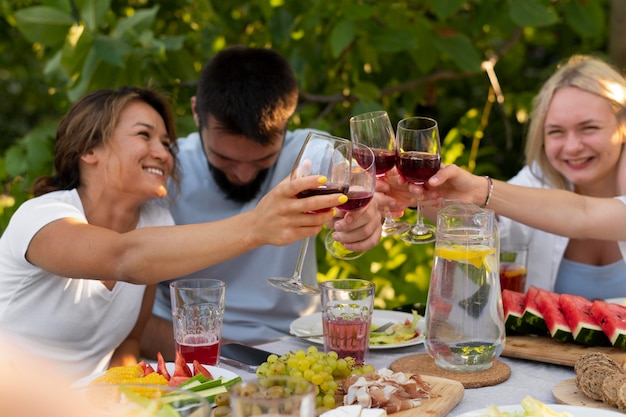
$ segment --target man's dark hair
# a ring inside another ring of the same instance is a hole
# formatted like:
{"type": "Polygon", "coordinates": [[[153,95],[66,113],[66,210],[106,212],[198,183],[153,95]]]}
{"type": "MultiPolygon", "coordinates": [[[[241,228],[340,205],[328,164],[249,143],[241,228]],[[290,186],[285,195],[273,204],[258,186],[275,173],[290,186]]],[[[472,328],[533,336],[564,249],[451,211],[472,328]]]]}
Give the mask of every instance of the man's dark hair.
{"type": "Polygon", "coordinates": [[[219,52],[204,68],[199,78],[196,95],[196,107],[201,129],[207,126],[209,115],[221,123],[229,134],[242,135],[261,144],[269,144],[283,138],[288,122],[296,107],[298,96],[298,86],[292,69],[287,60],[276,51],[264,48],[254,48],[243,46],[233,46],[219,52]]]}

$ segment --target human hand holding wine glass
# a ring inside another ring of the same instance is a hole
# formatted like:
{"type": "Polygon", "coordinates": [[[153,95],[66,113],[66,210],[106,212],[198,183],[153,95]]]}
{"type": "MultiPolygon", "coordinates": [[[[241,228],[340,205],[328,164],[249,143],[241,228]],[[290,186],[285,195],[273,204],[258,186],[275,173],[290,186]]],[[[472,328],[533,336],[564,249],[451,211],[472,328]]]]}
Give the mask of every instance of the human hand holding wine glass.
{"type": "MultiPolygon", "coordinates": [[[[303,191],[298,194],[297,198],[304,198],[319,195],[337,193],[347,194],[349,188],[350,168],[350,162],[352,158],[352,143],[346,139],[318,133],[311,132],[307,137],[292,169],[291,180],[310,175],[320,175],[326,177],[327,181],[316,188],[303,191]]],[[[269,283],[275,287],[285,291],[300,294],[316,294],[320,292],[317,286],[313,287],[305,284],[302,278],[302,268],[309,244],[310,236],[303,241],[294,273],[290,278],[276,277],[269,278],[269,283]]],[[[331,206],[325,210],[332,210],[331,206]]]]}
{"type": "MultiPolygon", "coordinates": [[[[397,147],[397,168],[400,175],[407,181],[417,185],[422,185],[440,169],[440,139],[438,125],[434,119],[423,117],[410,117],[401,120],[398,124],[396,135],[397,147]]],[[[421,201],[417,202],[417,221],[415,226],[401,235],[401,239],[412,244],[429,243],[435,241],[435,228],[423,222],[421,201]]]]}
{"type": "MultiPolygon", "coordinates": [[[[345,211],[356,211],[365,208],[370,202],[374,195],[376,183],[376,173],[375,156],[372,150],[366,146],[358,143],[353,143],[353,148],[352,157],[350,165],[350,173],[349,188],[347,192],[348,200],[344,203],[337,206],[338,209],[345,211]]],[[[365,252],[358,252],[352,251],[346,248],[339,242],[333,239],[334,228],[328,232],[324,240],[325,246],[328,252],[333,256],[339,259],[348,260],[358,259],[365,252]]]]}
{"type": "MultiPolygon", "coordinates": [[[[383,178],[396,164],[396,143],[393,128],[386,111],[374,111],[353,116],[350,120],[350,131],[353,142],[362,144],[372,149],[375,159],[376,177],[383,178]]],[[[390,213],[389,207],[383,207],[385,218],[382,228],[382,235],[387,236],[405,232],[412,226],[408,223],[394,220],[390,213]]]]}

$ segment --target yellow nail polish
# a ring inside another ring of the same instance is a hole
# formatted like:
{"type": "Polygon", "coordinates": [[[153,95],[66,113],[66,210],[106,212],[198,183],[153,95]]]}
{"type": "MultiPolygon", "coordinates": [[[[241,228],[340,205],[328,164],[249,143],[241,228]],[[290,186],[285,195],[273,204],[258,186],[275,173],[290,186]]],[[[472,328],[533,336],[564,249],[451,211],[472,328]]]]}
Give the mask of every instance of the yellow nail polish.
{"type": "Polygon", "coordinates": [[[327,177],[325,176],[320,176],[318,179],[318,183],[321,184],[325,184],[327,181],[327,177]]]}
{"type": "Polygon", "coordinates": [[[333,208],[332,211],[333,217],[337,215],[337,209],[333,208]]]}
{"type": "Polygon", "coordinates": [[[342,204],[348,201],[348,197],[345,195],[341,195],[338,199],[339,203],[342,204]]]}

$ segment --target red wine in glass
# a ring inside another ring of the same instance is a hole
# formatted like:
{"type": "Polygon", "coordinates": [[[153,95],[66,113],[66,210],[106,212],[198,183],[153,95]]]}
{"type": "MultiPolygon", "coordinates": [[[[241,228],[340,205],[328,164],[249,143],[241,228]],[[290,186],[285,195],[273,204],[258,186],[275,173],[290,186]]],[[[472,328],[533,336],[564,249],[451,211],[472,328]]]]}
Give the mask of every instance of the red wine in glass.
{"type": "MultiPolygon", "coordinates": [[[[398,158],[396,162],[399,174],[407,181],[421,186],[440,169],[440,143],[438,125],[435,119],[424,117],[408,117],[399,121],[396,134],[398,158]]],[[[418,198],[416,208],[417,221],[414,227],[399,237],[410,244],[420,244],[433,242],[435,238],[435,227],[431,225],[426,225],[423,220],[421,198],[418,198]]]]}
{"type": "MultiPolygon", "coordinates": [[[[330,183],[319,187],[314,189],[308,189],[302,191],[295,196],[298,198],[305,198],[320,195],[326,195],[336,193],[340,193],[348,195],[349,185],[334,184],[330,183]]],[[[314,213],[318,213],[330,211],[333,208],[328,208],[314,211],[314,213]]]]}
{"type": "Polygon", "coordinates": [[[397,167],[400,175],[408,181],[419,184],[423,184],[439,170],[440,166],[440,157],[438,154],[434,154],[423,152],[418,152],[412,151],[410,152],[404,152],[399,155],[397,167]]]}
{"type": "Polygon", "coordinates": [[[302,191],[295,196],[298,198],[304,198],[321,195],[326,195],[335,193],[339,193],[346,194],[350,185],[346,185],[334,184],[330,183],[323,186],[313,189],[308,189],[302,191]]]}
{"type": "MultiPolygon", "coordinates": [[[[375,168],[375,174],[377,178],[384,179],[389,171],[393,169],[396,164],[396,143],[394,131],[388,115],[384,110],[368,112],[356,115],[350,118],[350,126],[351,138],[353,142],[362,144],[368,146],[374,152],[375,168]]],[[[382,235],[387,236],[395,234],[400,234],[408,230],[411,226],[408,222],[396,221],[392,216],[389,206],[383,206],[384,216],[384,221],[382,227],[382,235]]],[[[355,158],[359,160],[358,150],[354,150],[355,158]]]]}
{"type": "Polygon", "coordinates": [[[376,175],[380,177],[393,168],[396,164],[396,155],[394,151],[390,150],[374,149],[375,160],[376,168],[376,175]]]}
{"type": "MultiPolygon", "coordinates": [[[[395,166],[396,162],[396,155],[394,150],[390,150],[371,148],[374,155],[376,174],[377,177],[381,177],[395,166]]],[[[366,167],[371,164],[370,155],[361,149],[355,149],[354,154],[355,158],[362,167],[366,167]]]]}
{"type": "Polygon", "coordinates": [[[372,200],[373,196],[372,192],[364,191],[348,191],[346,194],[348,198],[347,202],[336,207],[340,209],[346,211],[355,211],[360,209],[364,207],[372,200]]]}
{"type": "MultiPolygon", "coordinates": [[[[350,181],[350,170],[346,169],[352,162],[352,152],[353,146],[352,142],[346,139],[325,134],[310,132],[304,142],[292,169],[290,180],[312,175],[320,175],[325,177],[328,182],[324,185],[300,192],[296,197],[303,198],[320,195],[327,195],[333,193],[341,193],[345,195],[349,189],[350,181]]],[[[271,285],[281,290],[297,294],[316,294],[320,292],[317,279],[313,285],[308,285],[303,281],[302,272],[311,236],[307,236],[303,241],[296,262],[294,273],[291,277],[271,277],[267,280],[271,285]]]]}

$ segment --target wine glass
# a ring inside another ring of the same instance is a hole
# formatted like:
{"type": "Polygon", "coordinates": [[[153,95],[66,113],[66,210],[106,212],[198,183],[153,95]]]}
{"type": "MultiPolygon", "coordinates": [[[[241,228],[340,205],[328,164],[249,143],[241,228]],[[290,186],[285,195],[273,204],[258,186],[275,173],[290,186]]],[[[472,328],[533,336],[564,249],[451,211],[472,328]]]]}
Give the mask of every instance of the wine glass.
{"type": "MultiPolygon", "coordinates": [[[[300,192],[296,197],[303,198],[324,194],[339,193],[347,194],[349,188],[350,168],[350,162],[352,158],[352,144],[349,140],[315,132],[310,132],[307,137],[292,169],[291,180],[310,175],[322,175],[327,178],[327,182],[315,188],[300,192]]],[[[310,240],[308,236],[303,242],[298,257],[294,274],[289,278],[273,277],[268,279],[270,284],[282,290],[299,294],[316,294],[320,292],[319,288],[306,285],[302,279],[302,268],[310,240]]]]}
{"type": "MultiPolygon", "coordinates": [[[[350,120],[350,126],[351,138],[353,142],[365,145],[372,149],[375,158],[376,176],[382,179],[396,164],[396,143],[393,128],[386,111],[374,111],[353,116],[350,120]]],[[[382,235],[385,236],[406,232],[412,226],[408,223],[394,220],[388,206],[383,207],[385,218],[382,227],[382,235]]]]}
{"type": "MultiPolygon", "coordinates": [[[[357,211],[367,206],[374,196],[376,183],[376,172],[375,157],[373,152],[369,147],[357,143],[353,143],[353,149],[350,167],[350,173],[349,188],[347,193],[348,201],[337,206],[337,208],[346,211],[357,211]]],[[[325,237],[324,241],[327,251],[333,256],[339,259],[348,260],[356,259],[362,256],[364,252],[357,252],[346,249],[341,243],[334,240],[332,236],[335,230],[330,230],[325,237]]]]}
{"type": "MultiPolygon", "coordinates": [[[[399,174],[407,181],[421,186],[440,169],[440,140],[437,122],[433,119],[425,117],[409,117],[399,121],[396,134],[397,146],[397,159],[396,163],[399,174]]],[[[423,224],[421,200],[417,202],[417,221],[415,226],[401,235],[401,239],[412,244],[429,243],[435,241],[435,230],[434,226],[423,224]]]]}

